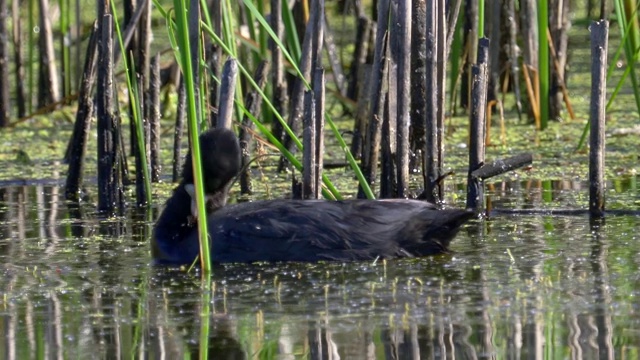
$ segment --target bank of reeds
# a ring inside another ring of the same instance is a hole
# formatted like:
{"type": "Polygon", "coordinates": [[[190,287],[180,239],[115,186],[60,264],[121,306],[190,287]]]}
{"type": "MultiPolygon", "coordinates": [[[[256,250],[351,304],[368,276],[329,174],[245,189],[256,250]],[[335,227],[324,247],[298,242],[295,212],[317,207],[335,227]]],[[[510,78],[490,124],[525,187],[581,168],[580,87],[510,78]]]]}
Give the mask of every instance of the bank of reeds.
{"type": "MultiPolygon", "coordinates": [[[[129,147],[135,151],[137,205],[149,204],[151,180],[158,178],[158,116],[160,112],[157,79],[163,76],[150,71],[152,52],[170,47],[176,56],[163,62],[176,62],[180,70],[178,119],[175,123],[174,181],[179,167],[184,117],[187,121],[196,174],[196,192],[202,197],[197,134],[208,126],[233,126],[242,133],[243,161],[248,167],[253,156],[249,152],[256,137],[273,145],[281,155],[281,171],[287,166],[304,177],[303,196],[337,199],[344,197],[323,170],[323,127],[340,149],[358,181],[358,197],[410,197],[409,173],[422,173],[423,198],[436,202],[444,200],[446,117],[460,111],[483,112],[488,122],[496,111],[502,127],[509,125],[503,116],[505,107],[512,107],[542,132],[550,121],[571,112],[566,73],[570,3],[566,0],[521,1],[516,9],[512,1],[420,1],[378,0],[375,8],[366,8],[359,2],[347,5],[341,13],[335,5],[321,0],[267,1],[259,0],[165,3],[153,0],[153,8],[164,20],[152,31],[168,33],[169,44],[151,44],[152,3],[125,3],[125,16],[108,19],[121,4],[99,5],[97,34],[101,44],[86,57],[98,52],[98,67],[86,64],[82,82],[72,66],[71,46],[80,49],[84,35],[80,26],[73,27],[70,3],[59,4],[62,15],[52,24],[47,0],[30,1],[25,9],[14,6],[9,20],[6,1],[0,1],[0,38],[14,41],[0,41],[0,76],[17,79],[0,84],[0,126],[13,126],[39,112],[57,108],[80,92],[77,132],[67,154],[82,164],[93,100],[97,105],[99,156],[99,209],[112,214],[122,202],[122,186],[130,181],[121,119],[124,108],[129,115],[132,137],[129,147]],[[485,101],[475,105],[470,98],[475,77],[469,71],[478,62],[478,40],[488,37],[485,101]],[[347,143],[333,118],[344,115],[356,117],[351,145],[347,143]],[[36,39],[30,30],[27,51],[20,42],[26,35],[20,20],[30,20],[38,18],[41,30],[36,39]],[[127,88],[127,104],[120,104],[115,95],[127,88]],[[96,72],[97,95],[92,96],[91,74],[96,72]],[[8,61],[12,49],[15,62],[8,61]]],[[[634,69],[639,54],[637,9],[632,1],[616,0],[613,9],[623,42],[615,58],[624,57],[639,112],[640,89],[634,69]]],[[[70,164],[68,198],[75,199],[80,190],[82,169],[70,164]]],[[[484,142],[490,142],[490,122],[477,125],[484,142]]],[[[244,174],[242,191],[251,191],[250,178],[244,174]]],[[[76,25],[81,16],[75,13],[76,25]]]]}

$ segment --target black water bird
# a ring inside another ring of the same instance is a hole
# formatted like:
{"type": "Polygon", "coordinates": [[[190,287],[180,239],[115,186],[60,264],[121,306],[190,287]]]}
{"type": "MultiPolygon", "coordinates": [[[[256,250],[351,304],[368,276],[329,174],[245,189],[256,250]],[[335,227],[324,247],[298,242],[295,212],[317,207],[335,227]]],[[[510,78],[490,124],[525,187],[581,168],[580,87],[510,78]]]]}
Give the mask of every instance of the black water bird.
{"type": "MultiPolygon", "coordinates": [[[[310,262],[327,260],[348,261],[384,259],[432,255],[447,252],[451,241],[461,225],[474,216],[473,212],[461,209],[439,209],[433,204],[421,201],[400,199],[386,200],[353,200],[335,201],[313,200],[270,200],[225,205],[230,185],[240,170],[240,149],[235,133],[224,129],[214,129],[203,133],[200,137],[205,192],[207,196],[207,213],[208,229],[211,240],[211,258],[214,263],[270,261],[303,261],[310,262]]],[[[191,264],[199,253],[199,246],[196,219],[192,204],[193,178],[191,160],[188,153],[183,170],[183,179],[168,200],[164,210],[155,225],[152,242],[152,252],[157,264],[191,264]]]]}

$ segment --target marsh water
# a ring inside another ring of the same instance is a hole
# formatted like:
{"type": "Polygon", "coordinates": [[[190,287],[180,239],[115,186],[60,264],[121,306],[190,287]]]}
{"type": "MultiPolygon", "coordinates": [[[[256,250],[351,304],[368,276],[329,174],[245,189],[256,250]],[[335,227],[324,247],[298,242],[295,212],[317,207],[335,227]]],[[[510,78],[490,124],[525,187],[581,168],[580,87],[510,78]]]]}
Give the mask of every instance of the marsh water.
{"type": "MultiPolygon", "coordinates": [[[[101,220],[94,212],[94,203],[76,209],[63,202],[59,185],[7,186],[0,188],[0,356],[7,359],[46,358],[184,358],[202,356],[233,359],[250,358],[396,359],[559,358],[589,359],[602,358],[633,359],[640,357],[640,217],[632,214],[610,215],[602,221],[590,220],[586,213],[551,213],[548,209],[577,209],[584,201],[587,188],[582,182],[519,180],[489,184],[487,195],[494,214],[465,225],[453,243],[453,254],[417,259],[354,263],[296,264],[292,263],[236,264],[215,267],[210,291],[201,285],[199,272],[152,267],[148,240],[161,200],[151,213],[128,213],[122,217],[101,220]]],[[[608,185],[608,200],[614,204],[620,199],[640,199],[636,176],[608,185]]]]}

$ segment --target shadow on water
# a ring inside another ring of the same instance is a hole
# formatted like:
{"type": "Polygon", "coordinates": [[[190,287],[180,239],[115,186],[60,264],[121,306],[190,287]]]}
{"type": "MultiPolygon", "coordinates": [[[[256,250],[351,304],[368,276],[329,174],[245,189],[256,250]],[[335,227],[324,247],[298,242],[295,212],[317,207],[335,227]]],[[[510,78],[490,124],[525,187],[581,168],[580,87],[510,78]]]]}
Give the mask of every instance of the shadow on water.
{"type": "MultiPolygon", "coordinates": [[[[202,355],[225,359],[265,358],[358,359],[426,359],[533,358],[637,358],[640,354],[640,317],[637,299],[640,294],[640,236],[640,217],[632,215],[611,216],[598,222],[581,215],[499,213],[465,226],[453,244],[453,254],[428,258],[370,263],[355,263],[219,265],[214,270],[212,291],[204,294],[197,274],[150,266],[149,237],[155,215],[135,212],[123,218],[99,219],[92,204],[75,208],[60,200],[58,186],[23,186],[0,188],[0,294],[0,352],[4,358],[101,358],[114,357],[181,358],[202,355]]],[[[494,208],[538,209],[553,208],[576,208],[585,203],[583,184],[566,182],[506,182],[487,187],[494,208]]],[[[638,189],[630,182],[608,197],[638,201],[638,189]]]]}

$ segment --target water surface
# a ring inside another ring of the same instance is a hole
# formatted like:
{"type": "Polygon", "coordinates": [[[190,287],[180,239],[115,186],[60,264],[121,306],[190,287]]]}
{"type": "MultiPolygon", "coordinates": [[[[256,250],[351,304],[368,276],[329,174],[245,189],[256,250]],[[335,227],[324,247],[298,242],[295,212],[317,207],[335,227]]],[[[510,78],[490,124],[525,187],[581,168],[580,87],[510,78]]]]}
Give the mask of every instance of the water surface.
{"type": "MultiPolygon", "coordinates": [[[[94,205],[72,210],[58,197],[62,190],[55,186],[17,186],[0,188],[0,339],[0,353],[5,358],[110,358],[115,357],[180,358],[203,355],[227,358],[437,359],[514,358],[638,358],[640,354],[640,235],[640,217],[633,215],[608,216],[605,221],[590,221],[586,213],[554,214],[539,210],[584,208],[586,186],[578,182],[527,182],[500,182],[489,187],[488,194],[494,209],[534,209],[533,214],[496,211],[490,218],[474,221],[464,227],[452,245],[454,254],[419,259],[359,263],[283,264],[235,264],[215,267],[211,292],[202,291],[199,274],[151,266],[148,239],[157,210],[148,216],[130,213],[121,218],[101,219],[93,213],[94,205]]],[[[634,204],[640,198],[634,180],[609,185],[608,202],[634,204]]]]}

